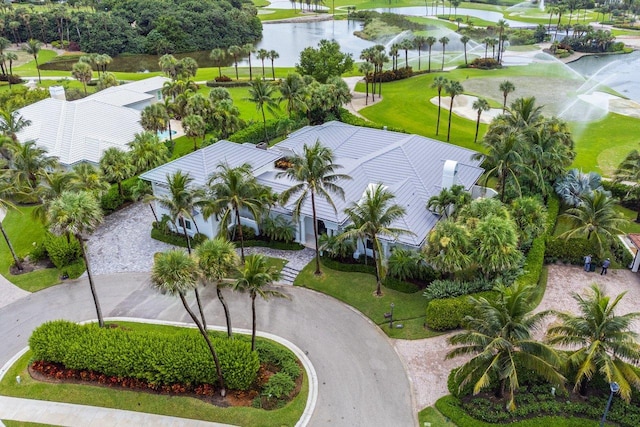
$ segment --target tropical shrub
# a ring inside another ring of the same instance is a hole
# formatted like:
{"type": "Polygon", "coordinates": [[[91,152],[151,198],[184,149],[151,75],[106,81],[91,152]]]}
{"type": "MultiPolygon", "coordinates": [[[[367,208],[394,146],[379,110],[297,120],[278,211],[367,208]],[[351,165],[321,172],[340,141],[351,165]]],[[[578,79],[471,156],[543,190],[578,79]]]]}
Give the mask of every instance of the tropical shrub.
{"type": "Polygon", "coordinates": [[[86,271],[86,267],[83,259],[79,259],[74,262],[62,268],[62,273],[70,279],[77,279],[86,271]]]}
{"type": "MultiPolygon", "coordinates": [[[[242,229],[242,235],[244,240],[250,240],[256,238],[256,233],[254,229],[250,227],[245,225],[241,225],[242,229]]],[[[229,230],[229,236],[230,240],[235,241],[239,241],[239,234],[236,229],[237,229],[237,225],[233,225],[229,230]]]]}
{"type": "Polygon", "coordinates": [[[388,275],[402,280],[419,278],[420,274],[420,270],[426,265],[421,253],[417,251],[399,248],[394,248],[387,261],[387,269],[388,275]]]}
{"type": "Polygon", "coordinates": [[[352,257],[356,249],[356,244],[353,239],[343,238],[339,236],[330,236],[327,234],[322,234],[319,238],[319,247],[323,254],[331,258],[342,260],[352,257]]]}
{"type": "Polygon", "coordinates": [[[582,198],[596,190],[604,191],[601,182],[601,176],[595,172],[583,173],[578,169],[575,168],[570,170],[562,177],[558,178],[554,186],[555,191],[560,197],[563,203],[568,206],[576,207],[582,203],[582,198]]]}
{"type": "Polygon", "coordinates": [[[531,247],[527,255],[523,269],[524,273],[517,279],[517,282],[522,282],[528,285],[537,285],[540,279],[545,258],[545,253],[546,245],[544,236],[541,236],[534,239],[531,247]]]}
{"type": "Polygon", "coordinates": [[[476,58],[471,62],[469,66],[470,68],[487,69],[501,68],[501,66],[499,62],[495,59],[491,58],[476,58]]]}
{"type": "Polygon", "coordinates": [[[278,215],[274,217],[267,216],[263,221],[261,229],[263,234],[264,234],[270,239],[277,241],[281,241],[289,243],[295,239],[296,229],[295,225],[289,220],[283,216],[278,215]]]}
{"type": "Polygon", "coordinates": [[[265,397],[279,399],[287,397],[295,388],[295,383],[293,379],[287,374],[283,372],[279,372],[271,376],[267,382],[263,390],[263,394],[265,397]]]}
{"type": "Polygon", "coordinates": [[[67,236],[57,236],[53,234],[48,234],[44,241],[44,246],[51,262],[59,269],[70,265],[81,258],[81,251],[80,244],[75,237],[71,236],[67,242],[67,236]]]}
{"type": "Polygon", "coordinates": [[[493,290],[494,282],[483,278],[479,278],[471,281],[445,280],[436,280],[432,281],[430,286],[423,292],[423,296],[427,298],[428,301],[439,299],[453,298],[480,292],[493,290]]]}
{"type": "Polygon", "coordinates": [[[118,188],[114,184],[109,190],[109,191],[102,196],[100,201],[102,210],[106,214],[113,212],[125,203],[125,198],[119,194],[118,188]]]}
{"type": "Polygon", "coordinates": [[[599,249],[596,242],[581,238],[564,239],[552,237],[547,237],[546,242],[545,253],[544,258],[546,263],[554,263],[558,261],[576,265],[581,265],[584,261],[584,257],[588,254],[592,254],[592,263],[598,263],[601,261],[598,257],[599,249]]]}
{"type": "MultiPolygon", "coordinates": [[[[151,237],[156,240],[176,246],[187,248],[187,242],[183,233],[176,233],[163,226],[164,222],[153,222],[152,224],[151,237]]],[[[198,233],[191,237],[190,236],[191,247],[194,248],[207,239],[207,236],[201,233],[198,233]]]]}
{"type": "MultiPolygon", "coordinates": [[[[44,324],[35,329],[29,340],[34,359],[62,364],[69,369],[89,370],[110,376],[133,378],[144,380],[154,384],[166,385],[177,384],[215,384],[216,372],[214,364],[205,342],[196,330],[187,330],[178,334],[165,334],[158,332],[140,332],[116,328],[100,328],[94,324],[78,325],[65,321],[52,321],[44,324]]],[[[250,344],[243,340],[230,340],[225,338],[211,337],[219,357],[226,385],[231,389],[243,390],[249,388],[256,378],[259,367],[258,353],[251,351],[250,344]]]]}
{"type": "Polygon", "coordinates": [[[463,326],[465,317],[473,314],[473,305],[469,302],[469,297],[473,297],[478,298],[482,297],[488,300],[496,298],[497,293],[493,291],[489,291],[452,298],[440,299],[433,300],[428,303],[426,311],[426,323],[429,328],[439,331],[443,331],[455,329],[463,326]]]}

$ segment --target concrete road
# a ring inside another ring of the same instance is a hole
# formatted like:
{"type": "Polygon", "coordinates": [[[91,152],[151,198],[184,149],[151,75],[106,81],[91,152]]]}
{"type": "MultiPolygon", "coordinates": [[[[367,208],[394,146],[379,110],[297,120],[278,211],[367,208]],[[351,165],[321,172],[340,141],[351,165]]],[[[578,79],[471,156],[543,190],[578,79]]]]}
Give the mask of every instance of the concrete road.
{"type": "MultiPolygon", "coordinates": [[[[307,353],[317,373],[319,383],[317,405],[310,426],[416,426],[417,422],[412,403],[410,384],[402,364],[388,338],[367,319],[349,307],[323,294],[301,288],[281,287],[291,299],[273,299],[267,302],[257,301],[258,329],[287,338],[307,353]]],[[[62,319],[81,321],[95,318],[95,310],[86,280],[81,279],[35,293],[0,309],[0,365],[6,363],[14,354],[27,345],[28,337],[34,328],[47,320],[62,319]]],[[[122,273],[96,277],[96,285],[104,316],[125,316],[186,322],[190,321],[178,299],[158,294],[148,287],[148,273],[122,273]]],[[[230,304],[233,326],[240,328],[251,328],[250,300],[248,296],[225,291],[230,304]]],[[[209,287],[203,291],[208,322],[213,325],[224,325],[224,317],[213,288],[209,287]]]]}

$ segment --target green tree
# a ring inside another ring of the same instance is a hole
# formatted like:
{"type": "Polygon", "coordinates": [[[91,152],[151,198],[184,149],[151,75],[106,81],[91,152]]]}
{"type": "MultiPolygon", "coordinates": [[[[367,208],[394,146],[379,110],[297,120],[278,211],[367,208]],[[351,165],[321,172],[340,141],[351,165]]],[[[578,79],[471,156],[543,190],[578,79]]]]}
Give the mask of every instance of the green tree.
{"type": "Polygon", "coordinates": [[[108,181],[117,183],[119,195],[124,196],[122,185],[122,181],[131,177],[135,173],[135,168],[128,153],[121,150],[115,147],[111,147],[104,151],[99,163],[102,172],[108,181]]]}
{"type": "Polygon", "coordinates": [[[392,202],[396,196],[380,183],[366,189],[363,198],[357,203],[353,203],[345,211],[354,227],[342,234],[346,238],[352,238],[364,234],[372,243],[372,254],[376,269],[376,295],[381,296],[381,281],[385,275],[383,258],[384,254],[379,238],[383,236],[395,238],[402,234],[412,234],[410,231],[396,227],[391,227],[393,223],[402,219],[405,214],[405,208],[392,202]]]}
{"type": "Polygon", "coordinates": [[[92,69],[87,63],[78,62],[73,65],[72,70],[72,76],[83,84],[85,95],[87,95],[87,83],[91,82],[92,74],[92,69]]]}
{"type": "Polygon", "coordinates": [[[93,194],[97,198],[99,198],[109,190],[110,186],[99,169],[88,163],[80,163],[73,166],[69,186],[70,191],[87,191],[93,194]]]}
{"type": "Polygon", "coordinates": [[[413,47],[413,42],[408,39],[404,39],[400,44],[400,48],[405,51],[405,69],[409,69],[408,56],[408,50],[412,49],[413,47]]]}
{"type": "Polygon", "coordinates": [[[304,81],[300,75],[296,73],[289,73],[284,80],[281,81],[279,89],[281,95],[277,100],[278,103],[286,102],[286,110],[290,118],[291,118],[294,113],[305,113],[308,109],[307,98],[308,92],[304,81]]]}
{"type": "MultiPolygon", "coordinates": [[[[252,43],[247,43],[242,46],[242,50],[243,50],[242,54],[247,56],[248,60],[250,74],[249,79],[253,80],[252,72],[251,55],[256,52],[256,50],[252,43]]],[[[263,77],[264,75],[264,59],[263,61],[263,77]]]]}
{"type": "Polygon", "coordinates": [[[233,287],[234,290],[248,293],[251,299],[252,317],[252,333],[251,350],[255,351],[256,319],[256,312],[255,301],[258,296],[266,300],[270,297],[286,297],[286,295],[278,291],[266,288],[279,278],[279,273],[273,267],[268,265],[267,260],[263,255],[255,254],[247,257],[243,266],[239,271],[240,276],[235,283],[233,287]]]}
{"type": "Polygon", "coordinates": [[[18,142],[17,134],[22,130],[31,125],[31,121],[23,118],[17,111],[13,111],[8,109],[0,109],[0,132],[5,136],[10,137],[13,141],[18,142]]]}
{"type": "Polygon", "coordinates": [[[458,81],[450,80],[446,85],[445,89],[447,93],[450,97],[450,105],[448,121],[447,141],[448,143],[450,139],[451,119],[452,121],[453,112],[452,110],[455,96],[463,94],[464,89],[462,85],[458,81]]]}
{"type": "Polygon", "coordinates": [[[640,317],[640,312],[634,312],[623,315],[616,315],[614,311],[626,292],[621,293],[611,300],[598,285],[593,284],[584,296],[574,292],[573,297],[578,303],[579,314],[564,312],[554,312],[558,319],[547,331],[547,342],[552,345],[560,345],[564,348],[568,348],[570,353],[568,359],[569,365],[577,370],[573,379],[575,391],[585,394],[587,384],[596,375],[600,375],[607,383],[616,382],[620,385],[620,395],[629,404],[633,388],[640,391],[640,377],[637,367],[637,362],[640,358],[640,346],[637,341],[639,335],[631,329],[632,324],[640,317]]]}
{"type": "Polygon", "coordinates": [[[546,208],[539,198],[531,197],[521,197],[513,200],[509,207],[511,216],[515,223],[521,245],[529,243],[544,232],[547,218],[547,212],[546,208]]]}
{"type": "Polygon", "coordinates": [[[179,66],[178,65],[179,61],[171,54],[166,54],[161,56],[158,63],[163,73],[165,74],[175,82],[178,78],[178,70],[179,66]]]}
{"type": "Polygon", "coordinates": [[[219,72],[219,77],[222,77],[221,66],[224,65],[224,62],[226,58],[226,52],[222,49],[218,48],[214,48],[216,49],[211,50],[209,57],[213,61],[213,65],[217,67],[219,72]]]}
{"type": "Polygon", "coordinates": [[[248,210],[258,223],[261,215],[262,203],[259,197],[262,192],[262,188],[253,175],[252,165],[248,163],[232,168],[226,163],[222,163],[217,166],[217,171],[210,176],[207,184],[212,196],[202,203],[204,217],[208,218],[212,215],[216,215],[219,219],[219,231],[220,237],[226,237],[230,223],[234,218],[240,244],[242,262],[245,262],[244,247],[244,238],[242,230],[240,211],[248,210]]]}
{"type": "Polygon", "coordinates": [[[438,110],[436,130],[436,136],[439,132],[439,127],[441,111],[441,98],[442,90],[446,88],[448,84],[448,80],[442,76],[436,76],[433,81],[431,87],[436,89],[438,94],[438,110]]]}
{"type": "Polygon", "coordinates": [[[467,54],[467,45],[470,40],[471,40],[469,36],[468,36],[465,35],[460,38],[460,41],[463,45],[465,61],[465,65],[468,65],[467,54]]]}
{"type": "Polygon", "coordinates": [[[365,105],[368,105],[369,89],[369,76],[371,72],[372,72],[374,67],[371,63],[367,62],[364,62],[359,65],[359,71],[364,74],[364,78],[366,90],[365,105]]]}
{"type": "MultiPolygon", "coordinates": [[[[5,175],[0,175],[0,210],[5,212],[9,209],[16,209],[15,205],[9,201],[9,196],[14,190],[14,189],[10,181],[5,175]]],[[[12,256],[16,267],[21,271],[23,271],[23,266],[15,251],[7,233],[2,223],[2,218],[0,218],[0,230],[12,256]]]]}
{"type": "Polygon", "coordinates": [[[471,264],[472,260],[470,254],[472,250],[470,234],[464,226],[452,220],[444,220],[438,222],[432,231],[428,234],[428,244],[423,249],[427,262],[437,270],[449,275],[453,275],[468,268],[471,264]]]}
{"type": "Polygon", "coordinates": [[[414,37],[413,42],[413,47],[418,50],[418,68],[420,71],[421,67],[421,51],[423,47],[426,43],[426,37],[424,36],[418,35],[414,37]]]}
{"type": "Polygon", "coordinates": [[[257,51],[257,55],[258,59],[260,59],[262,63],[262,78],[264,81],[265,77],[265,71],[264,62],[268,57],[268,51],[265,49],[260,49],[257,51]]]}
{"type": "Polygon", "coordinates": [[[170,119],[168,112],[163,103],[154,103],[147,106],[142,110],[141,115],[140,123],[144,130],[151,133],[156,134],[165,130],[166,130],[170,119]]]}
{"type": "Polygon", "coordinates": [[[116,77],[113,73],[109,72],[104,72],[98,79],[98,90],[103,90],[112,87],[118,86],[118,81],[116,77]]]}
{"type": "Polygon", "coordinates": [[[472,103],[472,108],[477,111],[477,117],[475,133],[474,142],[477,142],[478,135],[481,116],[482,112],[490,110],[490,106],[487,100],[483,98],[478,98],[472,103]]]}
{"type": "Polygon", "coordinates": [[[279,58],[279,54],[278,52],[274,50],[270,50],[268,53],[268,58],[269,58],[271,62],[272,74],[272,78],[275,82],[275,74],[274,61],[279,58]]]}
{"type": "Polygon", "coordinates": [[[87,256],[85,244],[85,236],[93,232],[103,219],[103,214],[99,203],[96,199],[93,194],[85,191],[64,191],[60,197],[53,201],[49,207],[47,215],[50,231],[57,235],[66,235],[68,241],[71,235],[76,238],[80,245],[82,256],[86,266],[86,270],[100,328],[105,326],[102,315],[101,308],[92,275],[89,260],[87,256]]]}
{"type": "Polygon", "coordinates": [[[180,250],[171,250],[158,254],[154,259],[154,263],[151,276],[151,283],[153,287],[162,293],[168,293],[173,296],[177,295],[180,299],[183,306],[197,327],[206,342],[216,367],[216,371],[222,396],[225,396],[226,392],[223,376],[221,369],[219,358],[206,329],[206,326],[202,323],[191,309],[186,299],[186,292],[197,289],[198,271],[196,261],[189,255],[180,250]]]}
{"type": "Polygon", "coordinates": [[[219,238],[213,239],[208,239],[196,248],[195,253],[201,277],[204,282],[215,286],[217,296],[223,307],[225,315],[228,337],[232,338],[232,331],[230,314],[228,306],[222,293],[221,288],[235,272],[239,263],[239,259],[235,249],[235,245],[224,238],[219,238]]]}
{"type": "Polygon", "coordinates": [[[509,218],[502,218],[494,215],[490,215],[479,220],[471,232],[472,245],[473,249],[473,260],[487,279],[494,277],[500,273],[512,271],[516,270],[521,264],[523,256],[518,249],[518,236],[514,222],[509,218]]]}
{"type": "Polygon", "coordinates": [[[185,132],[186,136],[192,138],[193,142],[193,151],[196,151],[198,149],[197,142],[198,138],[204,139],[206,135],[206,124],[202,116],[195,114],[190,114],[182,118],[182,126],[185,132]]]}
{"type": "Polygon", "coordinates": [[[444,70],[445,54],[446,50],[446,46],[450,40],[449,39],[448,37],[444,36],[439,39],[438,38],[438,42],[442,44],[443,49],[442,50],[442,63],[441,70],[444,70]]]}
{"type": "Polygon", "coordinates": [[[236,76],[236,80],[239,80],[238,69],[238,61],[240,57],[243,53],[243,49],[239,46],[235,45],[231,45],[227,50],[227,53],[233,58],[234,62],[236,76]]]}
{"type": "Polygon", "coordinates": [[[303,75],[310,75],[317,81],[321,83],[326,83],[327,79],[332,76],[339,76],[353,68],[353,60],[350,54],[345,54],[340,51],[340,45],[335,41],[321,40],[317,48],[309,47],[305,48],[300,54],[300,60],[296,67],[297,72],[303,75]]]}
{"type": "Polygon", "coordinates": [[[504,42],[506,37],[505,32],[509,25],[504,19],[499,19],[495,27],[498,29],[498,63],[501,63],[502,59],[502,53],[504,49],[504,42]]]}
{"type": "Polygon", "coordinates": [[[322,146],[318,139],[313,146],[304,145],[302,154],[290,157],[291,166],[285,171],[277,174],[277,178],[284,177],[297,183],[281,193],[282,204],[286,204],[291,197],[300,194],[294,204],[294,217],[299,218],[302,209],[307,199],[311,200],[313,226],[316,255],[316,275],[321,275],[320,258],[318,240],[318,229],[316,205],[316,197],[324,198],[336,213],[337,209],[331,197],[332,193],[338,195],[344,200],[344,190],[336,183],[340,180],[350,179],[348,175],[334,173],[343,166],[334,163],[334,154],[329,148],[322,146]]]}
{"type": "Polygon", "coordinates": [[[166,145],[159,141],[158,135],[148,132],[135,134],[133,141],[128,144],[130,148],[129,155],[137,173],[141,173],[159,166],[165,163],[169,160],[170,156],[169,150],[166,145]]]}
{"type": "Polygon", "coordinates": [[[245,98],[245,100],[252,102],[256,104],[256,109],[261,112],[263,120],[264,134],[264,142],[268,143],[269,140],[267,132],[265,108],[271,113],[274,114],[278,107],[278,104],[275,97],[275,88],[272,84],[257,78],[250,83],[249,92],[249,97],[245,98]]]}
{"type": "Polygon", "coordinates": [[[478,394],[484,389],[494,386],[496,397],[502,398],[507,388],[509,393],[507,407],[511,410],[515,409],[515,393],[520,386],[519,377],[526,371],[532,371],[544,378],[552,384],[558,384],[562,389],[565,379],[556,369],[562,362],[560,355],[552,348],[536,340],[532,335],[547,313],[530,314],[534,296],[533,289],[517,282],[512,287],[498,287],[500,294],[496,300],[470,297],[469,299],[474,308],[474,315],[465,318],[465,330],[449,338],[449,345],[457,346],[446,355],[448,359],[460,356],[471,356],[470,360],[454,371],[454,379],[460,391],[468,384],[473,385],[473,395],[478,394]]]}
{"type": "Polygon", "coordinates": [[[159,219],[154,208],[153,203],[154,199],[152,187],[150,183],[141,179],[138,179],[135,185],[131,187],[131,199],[134,201],[138,201],[142,200],[143,203],[147,203],[151,210],[154,217],[156,223],[158,223],[159,219]]]}
{"type": "Polygon", "coordinates": [[[437,42],[436,38],[432,36],[428,36],[426,39],[426,43],[428,47],[428,71],[430,74],[431,70],[431,57],[432,49],[433,45],[437,42]]]}
{"type": "Polygon", "coordinates": [[[39,83],[41,84],[41,75],[38,62],[38,55],[41,49],[42,45],[40,41],[33,39],[29,39],[25,45],[24,44],[24,49],[28,54],[32,55],[36,64],[36,67],[38,74],[39,83]]]}
{"type": "Polygon", "coordinates": [[[612,241],[617,234],[624,234],[621,229],[627,221],[627,220],[618,213],[615,208],[616,204],[614,200],[606,195],[603,191],[596,190],[581,197],[582,203],[576,207],[569,208],[560,216],[567,219],[571,225],[571,229],[562,234],[560,237],[568,239],[580,235],[586,235],[587,241],[594,237],[601,253],[604,251],[603,243],[612,241]]]}
{"type": "Polygon", "coordinates": [[[516,89],[514,84],[508,80],[504,80],[506,81],[501,82],[499,86],[500,91],[502,92],[503,98],[503,114],[506,110],[507,106],[507,99],[508,95],[516,89]]]}
{"type": "Polygon", "coordinates": [[[21,144],[10,145],[11,155],[11,163],[10,163],[12,178],[17,190],[28,195],[36,191],[44,175],[49,171],[58,168],[58,161],[56,157],[48,156],[46,148],[38,147],[35,141],[27,141],[21,144]]]}

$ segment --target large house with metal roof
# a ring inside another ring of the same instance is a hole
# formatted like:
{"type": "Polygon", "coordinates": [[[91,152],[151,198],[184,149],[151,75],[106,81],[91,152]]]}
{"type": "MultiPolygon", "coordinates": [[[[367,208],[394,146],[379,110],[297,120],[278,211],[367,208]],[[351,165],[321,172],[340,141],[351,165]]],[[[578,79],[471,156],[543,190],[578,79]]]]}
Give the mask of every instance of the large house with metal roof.
{"type": "MultiPolygon", "coordinates": [[[[382,239],[385,252],[392,243],[412,248],[420,248],[440,217],[426,208],[429,198],[440,193],[441,189],[455,184],[461,185],[477,197],[481,193],[476,183],[483,172],[480,159],[474,159],[474,151],[421,136],[354,126],[338,122],[330,122],[319,126],[307,126],[289,135],[287,139],[268,149],[262,149],[250,144],[237,144],[223,140],[147,172],[140,177],[152,183],[154,194],[159,196],[167,193],[167,177],[177,171],[190,174],[195,186],[204,186],[208,178],[222,162],[233,168],[247,162],[252,165],[254,175],[260,183],[279,193],[293,185],[289,179],[276,176],[281,170],[276,167],[276,161],[302,153],[304,145],[311,145],[318,141],[333,151],[335,163],[342,166],[335,172],[348,175],[352,179],[336,182],[345,192],[345,200],[337,196],[332,197],[336,210],[322,198],[315,199],[319,231],[333,235],[339,233],[348,225],[349,219],[343,210],[352,203],[359,201],[369,186],[383,183],[395,196],[394,202],[406,208],[406,216],[391,226],[410,230],[414,234],[398,236],[394,241],[382,239]]],[[[303,204],[299,218],[295,218],[296,241],[309,246],[314,244],[311,202],[303,204]]],[[[206,219],[196,211],[194,217],[200,232],[212,237],[219,231],[215,216],[206,219]]],[[[271,209],[271,215],[281,215],[293,221],[293,202],[271,209]]],[[[258,230],[258,223],[245,211],[240,219],[242,223],[258,230]]],[[[191,235],[197,228],[188,221],[175,231],[184,232],[183,225],[191,235]]],[[[169,213],[158,204],[157,209],[160,214],[169,213]]]]}
{"type": "Polygon", "coordinates": [[[133,141],[135,134],[143,131],[140,121],[140,115],[143,108],[162,99],[162,87],[168,78],[157,76],[148,79],[108,88],[81,99],[73,101],[66,101],[63,87],[51,87],[51,97],[25,107],[19,110],[18,114],[32,123],[17,134],[19,141],[35,140],[38,146],[47,149],[48,155],[56,156],[61,164],[68,167],[84,162],[98,163],[105,149],[113,147],[128,151],[128,143],[133,141]]]}

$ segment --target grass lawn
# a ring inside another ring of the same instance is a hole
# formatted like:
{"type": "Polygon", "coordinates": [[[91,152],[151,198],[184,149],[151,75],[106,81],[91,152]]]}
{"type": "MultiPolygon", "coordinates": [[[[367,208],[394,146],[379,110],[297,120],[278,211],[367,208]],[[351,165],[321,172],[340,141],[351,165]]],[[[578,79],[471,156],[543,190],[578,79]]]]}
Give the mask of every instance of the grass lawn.
{"type": "Polygon", "coordinates": [[[0,420],[6,427],[55,427],[55,425],[49,424],[45,424],[28,422],[9,420],[0,420]]]}
{"type": "Polygon", "coordinates": [[[441,414],[436,408],[432,407],[426,407],[418,413],[419,426],[441,427],[450,426],[456,426],[449,419],[441,414]]]}
{"type": "MultiPolygon", "coordinates": [[[[10,396],[113,408],[225,423],[241,426],[294,426],[305,408],[308,391],[308,382],[305,374],[302,390],[295,399],[283,408],[267,412],[257,409],[245,407],[235,407],[221,408],[191,397],[159,395],[148,393],[77,384],[55,384],[39,382],[32,379],[26,369],[31,357],[30,350],[11,367],[0,384],[0,394],[10,396]],[[17,375],[21,375],[22,381],[18,386],[14,380],[17,375]]],[[[166,333],[180,333],[183,328],[171,326],[164,326],[124,322],[117,323],[132,329],[147,331],[162,329],[166,333]]]]}
{"type": "Polygon", "coordinates": [[[322,292],[346,303],[357,309],[377,325],[392,338],[415,339],[432,337],[440,334],[423,327],[427,302],[420,291],[413,294],[406,294],[382,287],[383,296],[379,297],[375,296],[375,278],[372,274],[339,272],[322,266],[323,275],[319,277],[314,275],[315,264],[310,262],[301,272],[293,284],[322,292]],[[404,325],[403,329],[389,329],[388,322],[383,315],[390,310],[390,303],[394,303],[394,321],[404,325]]]}
{"type": "MultiPolygon", "coordinates": [[[[3,225],[16,252],[19,257],[24,257],[32,250],[34,241],[39,244],[43,242],[45,234],[45,227],[39,222],[33,219],[31,214],[35,207],[19,207],[18,210],[9,210],[3,222],[3,225]]],[[[56,269],[46,269],[15,276],[9,274],[9,269],[14,260],[3,237],[0,241],[0,273],[17,286],[29,292],[34,292],[58,283],[61,273],[56,269]]]]}

